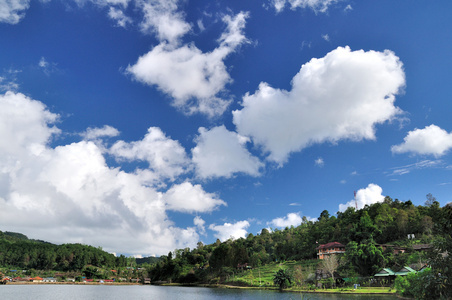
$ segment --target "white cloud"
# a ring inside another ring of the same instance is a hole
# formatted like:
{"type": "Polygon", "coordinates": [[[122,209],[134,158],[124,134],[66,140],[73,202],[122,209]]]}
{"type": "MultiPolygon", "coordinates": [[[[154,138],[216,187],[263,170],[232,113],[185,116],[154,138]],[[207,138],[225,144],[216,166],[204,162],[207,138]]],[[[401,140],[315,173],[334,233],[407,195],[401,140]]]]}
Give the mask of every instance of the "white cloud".
{"type": "Polygon", "coordinates": [[[142,140],[128,143],[124,141],[118,141],[111,147],[110,152],[116,158],[120,161],[125,160],[133,161],[136,160],[146,161],[149,165],[150,168],[160,175],[173,179],[177,176],[185,172],[189,166],[189,161],[186,155],[185,150],[178,141],[173,140],[165,136],[161,129],[156,127],[149,127],[148,132],[142,140]]]}
{"type": "MultiPolygon", "coordinates": [[[[90,2],[97,5],[101,7],[110,6],[110,5],[124,7],[122,8],[127,8],[128,4],[133,0],[73,0],[79,7],[83,7],[87,2],[90,2]]],[[[39,0],[42,2],[48,2],[52,0],[50,0],[39,0]]]]}
{"type": "Polygon", "coordinates": [[[141,30],[145,33],[155,33],[160,41],[166,41],[172,44],[177,44],[182,36],[191,30],[191,25],[184,20],[184,14],[178,11],[178,6],[179,0],[158,0],[152,1],[140,0],[136,0],[137,7],[140,7],[144,14],[143,20],[141,24],[141,30]]]}
{"type": "Polygon", "coordinates": [[[61,71],[58,68],[56,63],[50,62],[44,57],[41,57],[41,58],[38,63],[38,65],[44,73],[48,76],[52,73],[59,72],[61,71]]]}
{"type": "MultiPolygon", "coordinates": [[[[167,217],[167,209],[172,209],[187,212],[206,212],[226,204],[215,195],[207,193],[199,186],[186,183],[170,187],[168,191],[160,191],[160,185],[155,183],[160,167],[176,168],[173,162],[167,162],[153,170],[138,170],[128,173],[116,168],[109,167],[104,156],[104,149],[92,141],[86,140],[52,148],[49,143],[60,131],[53,125],[58,119],[58,115],[49,112],[41,102],[29,98],[22,94],[9,92],[0,96],[0,180],[0,227],[5,230],[22,232],[34,238],[43,239],[56,243],[64,243],[75,242],[101,246],[108,251],[123,253],[148,255],[154,253],[163,254],[176,248],[195,247],[200,238],[197,232],[202,224],[198,221],[195,227],[179,228],[167,217]],[[179,205],[184,195],[186,203],[179,205]]],[[[157,129],[151,128],[149,135],[154,137],[140,142],[164,148],[178,148],[178,143],[167,138],[157,129]]],[[[122,150],[131,152],[130,157],[143,157],[150,160],[154,167],[159,153],[152,160],[145,156],[140,156],[141,146],[139,142],[129,144],[122,150]]],[[[166,159],[172,160],[171,154],[166,159]]]]}
{"type": "Polygon", "coordinates": [[[126,16],[122,10],[115,7],[110,7],[109,9],[108,16],[112,19],[116,21],[118,26],[121,27],[125,28],[128,24],[132,24],[133,21],[132,20],[130,17],[126,16]]]}
{"type": "Polygon", "coordinates": [[[217,233],[213,235],[219,239],[223,242],[229,239],[230,238],[236,239],[241,238],[245,238],[247,234],[247,230],[246,229],[250,226],[249,222],[245,220],[246,221],[239,221],[235,223],[224,223],[223,225],[219,225],[211,224],[209,227],[210,230],[217,232],[217,233]]]}
{"type": "Polygon", "coordinates": [[[23,12],[29,8],[29,0],[8,0],[6,1],[0,1],[0,23],[4,23],[15,24],[19,23],[26,13],[23,12]]]}
{"type": "Polygon", "coordinates": [[[41,57],[41,58],[38,64],[41,68],[46,68],[48,65],[48,63],[44,57],[41,57]]]}
{"type": "Polygon", "coordinates": [[[445,130],[437,126],[432,124],[433,125],[427,126],[423,129],[416,129],[412,131],[408,132],[407,136],[404,138],[404,142],[401,144],[392,146],[390,150],[394,153],[403,153],[410,152],[415,154],[426,155],[431,155],[438,157],[443,155],[452,148],[452,133],[449,133],[445,130]]]}
{"type": "Polygon", "coordinates": [[[299,213],[288,213],[287,216],[280,218],[276,218],[269,222],[268,225],[279,228],[284,228],[292,226],[297,226],[301,224],[302,222],[302,218],[299,213]]]}
{"type": "Polygon", "coordinates": [[[196,226],[198,230],[201,235],[206,235],[205,222],[201,217],[197,216],[196,216],[193,221],[195,226],[196,226]]]}
{"type": "Polygon", "coordinates": [[[205,27],[201,19],[200,18],[197,22],[198,27],[201,32],[205,30],[205,27]]]}
{"type": "Polygon", "coordinates": [[[315,160],[315,165],[321,167],[323,167],[325,163],[323,159],[323,158],[320,157],[315,160]]]}
{"type": "Polygon", "coordinates": [[[384,198],[385,198],[382,194],[382,188],[376,184],[370,183],[366,188],[358,190],[356,193],[356,200],[351,200],[345,204],[339,204],[339,211],[344,212],[349,206],[354,208],[357,206],[358,209],[362,209],[366,205],[371,205],[379,202],[383,202],[384,198]]]}
{"type": "Polygon", "coordinates": [[[156,85],[159,89],[173,98],[172,105],[180,109],[187,114],[202,113],[210,116],[221,115],[227,108],[232,100],[218,98],[218,94],[224,91],[226,84],[232,82],[223,60],[239,46],[247,41],[242,33],[247,15],[246,13],[240,13],[233,17],[227,16],[222,19],[227,25],[227,29],[219,39],[220,46],[211,52],[204,53],[193,44],[189,44],[178,47],[167,43],[161,43],[139,58],[136,64],[126,69],[137,80],[149,85],[156,85]]]}
{"type": "Polygon", "coordinates": [[[21,71],[22,70],[17,70],[10,68],[11,69],[3,70],[2,74],[0,74],[0,93],[3,92],[17,92],[19,88],[19,84],[17,83],[18,79],[17,76],[21,71]]]}
{"type": "Polygon", "coordinates": [[[323,37],[321,38],[328,42],[330,41],[330,38],[328,34],[327,34],[320,35],[323,37]]]}
{"type": "Polygon", "coordinates": [[[199,177],[203,178],[220,177],[230,177],[239,172],[254,176],[259,176],[259,169],[264,166],[258,159],[250,154],[246,148],[246,144],[249,140],[241,136],[234,132],[229,131],[223,126],[219,126],[208,130],[204,128],[199,128],[200,135],[196,140],[198,145],[192,149],[193,162],[196,166],[196,171],[199,177]]]}
{"type": "Polygon", "coordinates": [[[411,164],[398,167],[392,168],[393,172],[389,175],[402,175],[410,173],[413,169],[414,170],[444,167],[443,161],[441,160],[424,160],[411,164]]]}
{"type": "Polygon", "coordinates": [[[33,100],[26,96],[20,93],[6,92],[4,95],[0,95],[0,141],[0,156],[6,157],[23,153],[31,150],[40,147],[50,141],[52,135],[59,133],[59,129],[51,125],[57,121],[59,116],[50,112],[46,109],[45,105],[38,101],[33,100]]]}
{"type": "Polygon", "coordinates": [[[15,81],[15,79],[8,81],[6,77],[0,76],[0,92],[12,91],[16,91],[19,87],[19,86],[15,81]]]}
{"type": "Polygon", "coordinates": [[[303,65],[292,81],[292,91],[271,88],[267,83],[261,83],[258,90],[252,95],[247,93],[243,98],[243,109],[233,111],[233,120],[239,134],[251,137],[254,143],[262,146],[264,151],[269,153],[268,159],[281,165],[286,162],[290,153],[299,151],[313,143],[336,142],[346,139],[356,141],[367,139],[375,139],[375,125],[392,119],[403,112],[394,105],[395,96],[406,83],[402,64],[394,53],[388,50],[383,52],[369,51],[351,51],[349,47],[339,47],[320,59],[315,58],[303,65]]]}
{"type": "Polygon", "coordinates": [[[291,9],[294,10],[298,8],[310,8],[316,12],[323,12],[323,13],[327,11],[329,6],[340,1],[341,0],[270,0],[277,12],[281,12],[285,7],[287,2],[289,4],[291,9]]]}
{"type": "Polygon", "coordinates": [[[165,201],[167,205],[169,210],[178,211],[188,213],[198,212],[203,213],[210,212],[214,210],[223,205],[227,205],[225,202],[218,198],[217,194],[209,193],[205,192],[200,185],[194,185],[189,182],[184,182],[184,183],[175,185],[168,190],[163,196],[163,200],[165,201]]]}
{"type": "Polygon", "coordinates": [[[87,140],[95,140],[101,137],[115,137],[119,135],[120,133],[117,129],[108,125],[105,125],[101,128],[93,128],[89,127],[85,132],[80,135],[83,137],[87,140]]]}

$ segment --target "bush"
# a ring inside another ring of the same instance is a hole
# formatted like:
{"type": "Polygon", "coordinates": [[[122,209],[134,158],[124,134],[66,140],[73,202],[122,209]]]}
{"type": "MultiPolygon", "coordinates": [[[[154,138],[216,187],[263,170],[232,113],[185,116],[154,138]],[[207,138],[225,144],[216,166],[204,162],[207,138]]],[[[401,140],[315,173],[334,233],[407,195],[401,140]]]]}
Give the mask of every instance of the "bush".
{"type": "Polygon", "coordinates": [[[396,288],[397,292],[403,296],[413,297],[416,299],[441,299],[440,291],[439,287],[441,286],[443,279],[439,274],[434,274],[431,269],[428,268],[420,272],[408,274],[406,277],[398,276],[395,281],[394,287],[396,288]]]}
{"type": "Polygon", "coordinates": [[[333,279],[331,278],[326,278],[328,279],[323,279],[319,281],[322,283],[322,287],[325,288],[333,288],[333,279]]]}
{"type": "Polygon", "coordinates": [[[397,276],[394,283],[394,287],[400,295],[407,296],[411,296],[413,295],[409,292],[410,290],[410,284],[406,277],[404,276],[397,276]]]}

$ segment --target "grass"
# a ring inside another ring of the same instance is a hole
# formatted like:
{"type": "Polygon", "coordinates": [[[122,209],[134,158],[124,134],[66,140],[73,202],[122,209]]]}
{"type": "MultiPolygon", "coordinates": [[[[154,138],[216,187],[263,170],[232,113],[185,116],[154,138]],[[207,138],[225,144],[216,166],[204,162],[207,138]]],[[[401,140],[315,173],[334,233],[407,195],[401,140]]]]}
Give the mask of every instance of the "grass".
{"type": "Polygon", "coordinates": [[[302,268],[316,267],[319,261],[315,260],[307,260],[305,261],[298,261],[274,262],[260,267],[254,268],[251,270],[246,270],[233,275],[229,278],[228,282],[233,284],[253,286],[268,287],[273,287],[273,277],[276,272],[280,269],[288,269],[292,272],[296,266],[300,266],[302,268]]]}
{"type": "Polygon", "coordinates": [[[343,293],[364,294],[393,293],[397,292],[395,290],[390,288],[391,287],[360,287],[357,289],[353,289],[353,287],[347,287],[345,288],[324,289],[317,289],[316,292],[335,293],[343,293]]]}
{"type": "MultiPolygon", "coordinates": [[[[242,271],[230,276],[229,280],[225,282],[226,285],[230,285],[248,287],[256,287],[274,289],[278,288],[273,284],[273,276],[280,268],[289,270],[293,272],[298,265],[305,271],[308,270],[315,271],[319,262],[318,260],[308,260],[306,261],[291,261],[276,263],[272,263],[249,270],[242,271]]],[[[358,289],[354,289],[353,286],[349,287],[343,287],[331,289],[325,289],[321,288],[314,289],[312,285],[311,290],[306,286],[299,287],[294,284],[286,290],[289,291],[318,292],[323,293],[342,293],[365,294],[378,294],[395,293],[395,290],[388,287],[358,287],[358,289]]]]}

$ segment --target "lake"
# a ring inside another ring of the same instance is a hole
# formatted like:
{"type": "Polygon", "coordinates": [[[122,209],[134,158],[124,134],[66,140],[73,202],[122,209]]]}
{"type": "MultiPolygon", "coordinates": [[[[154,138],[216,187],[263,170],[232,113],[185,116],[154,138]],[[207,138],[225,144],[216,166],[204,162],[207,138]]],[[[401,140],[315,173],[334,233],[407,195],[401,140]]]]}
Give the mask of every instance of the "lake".
{"type": "Polygon", "coordinates": [[[129,286],[85,285],[0,285],[0,299],[28,300],[33,299],[37,300],[44,299],[49,300],[58,299],[71,300],[76,299],[91,300],[107,299],[111,300],[138,299],[173,299],[177,300],[182,299],[210,300],[249,299],[251,300],[264,299],[272,300],[281,299],[293,300],[298,299],[327,300],[338,299],[371,300],[396,299],[396,297],[375,295],[371,296],[347,295],[339,295],[307,294],[260,290],[229,289],[215,288],[189,287],[141,286],[133,285],[129,286]]]}

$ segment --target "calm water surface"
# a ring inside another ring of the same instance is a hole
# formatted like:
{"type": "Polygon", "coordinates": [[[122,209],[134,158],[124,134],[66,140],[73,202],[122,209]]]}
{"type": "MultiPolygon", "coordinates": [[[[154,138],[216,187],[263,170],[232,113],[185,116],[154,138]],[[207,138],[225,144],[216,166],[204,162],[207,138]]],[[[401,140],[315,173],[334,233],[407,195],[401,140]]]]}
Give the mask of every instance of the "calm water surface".
{"type": "Polygon", "coordinates": [[[290,293],[286,292],[282,293],[276,291],[225,289],[190,287],[139,286],[115,286],[93,285],[0,285],[0,299],[28,300],[31,299],[39,300],[44,299],[48,300],[59,299],[70,300],[77,299],[90,300],[109,299],[113,300],[136,299],[182,299],[211,300],[248,299],[252,300],[263,299],[274,300],[279,299],[296,300],[294,299],[307,300],[305,299],[316,300],[348,299],[359,300],[393,300],[397,297],[387,296],[368,296],[346,295],[332,295],[312,294],[290,293]]]}

